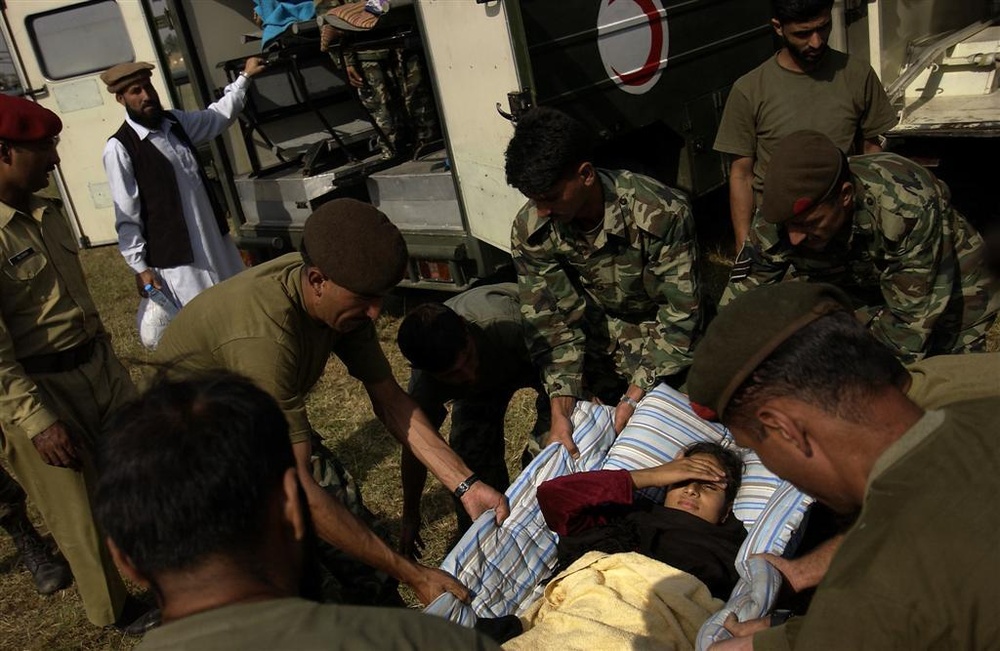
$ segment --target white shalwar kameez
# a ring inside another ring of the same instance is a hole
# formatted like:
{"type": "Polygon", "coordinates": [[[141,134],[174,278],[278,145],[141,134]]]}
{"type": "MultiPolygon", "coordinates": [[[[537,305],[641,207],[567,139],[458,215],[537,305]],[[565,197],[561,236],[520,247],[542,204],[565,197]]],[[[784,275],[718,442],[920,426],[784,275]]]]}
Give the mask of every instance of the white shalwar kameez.
{"type": "MultiPolygon", "coordinates": [[[[130,156],[122,144],[115,138],[109,138],[104,150],[103,160],[115,206],[116,222],[120,250],[127,263],[136,274],[151,268],[162,280],[162,291],[178,305],[183,306],[203,290],[245,269],[241,257],[230,235],[220,233],[206,189],[201,180],[198,161],[173,130],[173,124],[165,118],[159,129],[151,130],[137,123],[126,115],[125,121],[141,139],[148,139],[171,163],[175,173],[184,219],[191,242],[193,260],[191,264],[168,268],[153,268],[145,262],[146,246],[140,213],[139,193],[130,156]]],[[[216,137],[233,123],[244,106],[249,79],[242,76],[225,88],[224,96],[204,110],[191,112],[171,111],[195,146],[216,137]]],[[[141,331],[145,310],[162,310],[150,301],[143,299],[137,316],[141,331]]],[[[143,343],[150,347],[156,347],[144,334],[143,343]]]]}

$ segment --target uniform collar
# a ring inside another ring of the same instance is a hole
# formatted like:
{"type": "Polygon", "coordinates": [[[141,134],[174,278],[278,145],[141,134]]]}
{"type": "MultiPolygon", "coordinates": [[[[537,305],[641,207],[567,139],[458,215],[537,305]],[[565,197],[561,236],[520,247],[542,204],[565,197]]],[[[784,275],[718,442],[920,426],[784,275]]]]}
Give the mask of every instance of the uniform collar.
{"type": "Polygon", "coordinates": [[[868,478],[865,491],[866,496],[874,482],[890,468],[911,452],[939,428],[946,418],[944,412],[939,410],[929,410],[898,439],[889,446],[878,458],[873,466],[868,478]]]}
{"type": "MultiPolygon", "coordinates": [[[[38,196],[32,195],[29,202],[30,215],[35,221],[40,222],[45,210],[49,208],[50,204],[46,201],[38,196]]],[[[18,210],[0,201],[0,228],[5,228],[17,214],[24,214],[18,210]]]]}

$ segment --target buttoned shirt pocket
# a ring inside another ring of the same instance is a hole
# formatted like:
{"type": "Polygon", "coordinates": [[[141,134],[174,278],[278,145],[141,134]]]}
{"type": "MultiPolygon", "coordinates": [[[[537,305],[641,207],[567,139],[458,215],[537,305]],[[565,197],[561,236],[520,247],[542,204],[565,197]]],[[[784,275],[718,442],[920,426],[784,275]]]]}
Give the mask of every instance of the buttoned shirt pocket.
{"type": "Polygon", "coordinates": [[[3,270],[5,277],[5,285],[10,284],[11,288],[16,291],[19,283],[28,283],[36,278],[48,266],[49,261],[44,251],[36,247],[31,247],[18,252],[8,254],[3,261],[3,270]]]}

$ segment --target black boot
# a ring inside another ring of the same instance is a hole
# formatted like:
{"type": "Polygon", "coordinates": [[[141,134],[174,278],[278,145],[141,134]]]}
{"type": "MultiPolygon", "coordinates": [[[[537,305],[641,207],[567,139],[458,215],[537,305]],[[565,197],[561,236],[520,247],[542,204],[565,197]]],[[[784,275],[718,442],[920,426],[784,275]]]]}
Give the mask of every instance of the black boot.
{"type": "Polygon", "coordinates": [[[72,581],[72,574],[68,565],[61,557],[54,555],[47,544],[36,531],[29,520],[22,504],[1,521],[0,525],[10,534],[16,547],[20,554],[22,563],[32,575],[38,592],[43,595],[49,595],[69,586],[72,581]]]}

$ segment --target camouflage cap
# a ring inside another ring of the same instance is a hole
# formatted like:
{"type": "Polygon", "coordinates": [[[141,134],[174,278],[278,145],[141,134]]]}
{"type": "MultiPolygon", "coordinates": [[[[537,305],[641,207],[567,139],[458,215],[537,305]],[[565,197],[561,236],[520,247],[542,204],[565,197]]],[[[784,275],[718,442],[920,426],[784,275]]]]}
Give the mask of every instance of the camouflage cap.
{"type": "Polygon", "coordinates": [[[735,391],[772,352],[792,335],[820,317],[838,311],[854,311],[846,294],[833,285],[802,282],[784,282],[756,288],[739,296],[723,308],[709,326],[703,339],[699,342],[687,380],[689,395],[693,410],[705,420],[721,420],[727,405],[735,391]]]}
{"type": "Polygon", "coordinates": [[[341,198],[327,202],[314,211],[306,220],[303,233],[303,244],[308,257],[316,267],[334,283],[357,294],[375,296],[386,293],[398,284],[403,277],[408,263],[407,247],[399,230],[384,214],[371,205],[354,199],[341,198]]]}
{"type": "Polygon", "coordinates": [[[100,76],[101,80],[106,84],[108,92],[112,94],[116,94],[123,91],[128,88],[131,84],[141,80],[148,79],[152,75],[151,71],[156,67],[151,64],[144,62],[129,62],[116,65],[104,71],[100,76]]]}
{"type": "Polygon", "coordinates": [[[766,221],[772,223],[782,223],[807,211],[830,196],[836,185],[846,161],[845,156],[827,136],[815,131],[802,130],[792,133],[781,141],[773,152],[764,180],[761,213],[766,221]]]}

